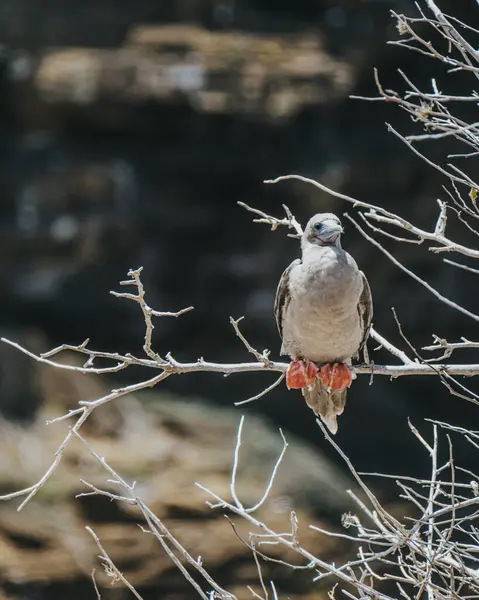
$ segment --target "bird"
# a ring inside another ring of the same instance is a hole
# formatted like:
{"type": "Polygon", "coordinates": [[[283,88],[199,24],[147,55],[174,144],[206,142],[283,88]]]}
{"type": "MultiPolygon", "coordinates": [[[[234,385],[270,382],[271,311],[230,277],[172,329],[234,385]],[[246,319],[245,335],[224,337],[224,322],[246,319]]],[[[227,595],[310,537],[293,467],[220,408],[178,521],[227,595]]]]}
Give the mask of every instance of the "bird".
{"type": "Polygon", "coordinates": [[[373,306],[371,291],[368,281],[352,256],[342,248],[341,239],[343,228],[340,220],[334,213],[320,213],[313,216],[308,222],[301,237],[302,256],[291,263],[282,274],[277,288],[274,309],[278,330],[282,341],[281,355],[288,355],[291,359],[286,375],[286,384],[289,389],[301,389],[307,405],[321,418],[331,433],[335,434],[338,429],[337,417],[344,412],[347,389],[351,384],[353,378],[350,367],[353,358],[358,359],[363,350],[365,362],[369,362],[366,345],[372,324],[373,306]]]}

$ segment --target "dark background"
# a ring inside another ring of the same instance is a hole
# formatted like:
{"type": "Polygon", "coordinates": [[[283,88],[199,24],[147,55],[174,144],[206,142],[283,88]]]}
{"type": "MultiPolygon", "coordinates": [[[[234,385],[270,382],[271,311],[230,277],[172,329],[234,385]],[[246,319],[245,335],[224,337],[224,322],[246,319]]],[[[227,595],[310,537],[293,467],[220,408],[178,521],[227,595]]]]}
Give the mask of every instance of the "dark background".
{"type": "MultiPolygon", "coordinates": [[[[143,278],[149,304],[157,310],[175,310],[193,304],[196,309],[178,320],[162,319],[155,328],[155,348],[180,360],[240,361],[249,358],[229,324],[229,316],[245,316],[242,328],[251,343],[278,358],[279,342],[272,311],[276,284],[283,270],[298,253],[298,242],[251,221],[253,216],[236,205],[239,200],[280,216],[285,202],[303,225],[313,212],[352,210],[350,206],[298,181],[265,186],[263,180],[292,172],[311,177],[339,191],[396,211],[425,227],[433,228],[445,180],[386,131],[385,120],[405,132],[415,127],[396,106],[352,100],[349,95],[375,95],[372,71],[377,66],[384,86],[402,90],[398,67],[421,87],[434,74],[451,94],[474,85],[413,53],[386,45],[398,35],[389,10],[410,11],[410,3],[398,0],[324,0],[270,3],[263,0],[212,1],[4,0],[0,5],[0,228],[3,240],[0,261],[0,323],[4,336],[27,343],[34,338],[45,348],[62,343],[77,344],[88,336],[94,349],[141,353],[143,330],[138,307],[109,295],[130,268],[144,267],[143,278]]],[[[364,376],[353,384],[336,439],[361,470],[423,474],[428,463],[408,430],[407,417],[422,428],[424,416],[468,424],[478,417],[475,407],[450,396],[438,380],[428,377],[391,381],[377,377],[371,387],[364,376]]],[[[419,347],[430,343],[432,333],[456,340],[462,335],[476,339],[474,322],[444,306],[394,266],[346,223],[344,244],[367,274],[373,291],[376,329],[395,343],[402,344],[390,308],[394,306],[407,336],[419,347]]],[[[1,349],[0,410],[11,422],[32,423],[42,404],[42,396],[30,378],[30,361],[9,347],[1,349]]],[[[478,309],[474,274],[457,271],[423,248],[386,244],[400,259],[448,297],[474,311],[478,309]]],[[[262,374],[223,377],[204,373],[171,378],[163,387],[195,402],[198,396],[226,407],[259,391],[272,377],[262,374]]],[[[236,414],[259,412],[336,460],[298,394],[281,387],[236,414]]],[[[141,374],[130,370],[115,378],[122,383],[136,381],[141,374]]],[[[433,157],[444,161],[444,146],[427,147],[433,157]]],[[[372,354],[377,363],[397,361],[384,353],[372,354]]],[[[452,0],[441,5],[445,11],[458,8],[452,0]]],[[[392,491],[387,485],[383,492],[392,500],[392,491]]]]}

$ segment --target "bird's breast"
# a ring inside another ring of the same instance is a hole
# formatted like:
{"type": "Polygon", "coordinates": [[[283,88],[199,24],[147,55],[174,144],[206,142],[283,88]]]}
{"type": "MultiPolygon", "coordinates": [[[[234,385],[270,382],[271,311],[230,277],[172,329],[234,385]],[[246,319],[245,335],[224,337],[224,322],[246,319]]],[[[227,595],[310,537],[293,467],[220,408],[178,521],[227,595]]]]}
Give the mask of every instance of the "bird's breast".
{"type": "Polygon", "coordinates": [[[303,261],[302,268],[297,270],[292,285],[291,301],[288,310],[288,317],[283,339],[283,347],[290,354],[296,354],[317,362],[331,362],[347,360],[357,352],[362,338],[361,324],[358,312],[358,304],[363,285],[361,273],[353,259],[345,253],[339,254],[326,252],[309,262],[303,261]]]}
{"type": "Polygon", "coordinates": [[[352,305],[357,306],[362,289],[362,277],[354,260],[345,253],[339,257],[334,254],[325,253],[310,264],[306,260],[297,280],[297,295],[306,303],[320,306],[324,309],[328,308],[333,311],[352,305]]]}

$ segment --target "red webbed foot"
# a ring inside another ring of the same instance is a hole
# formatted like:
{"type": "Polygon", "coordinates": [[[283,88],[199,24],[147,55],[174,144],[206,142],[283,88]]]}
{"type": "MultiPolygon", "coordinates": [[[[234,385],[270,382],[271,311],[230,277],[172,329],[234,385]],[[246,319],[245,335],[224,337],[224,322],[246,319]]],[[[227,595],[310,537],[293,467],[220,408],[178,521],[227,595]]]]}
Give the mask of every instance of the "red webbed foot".
{"type": "Polygon", "coordinates": [[[312,361],[296,359],[291,362],[286,373],[286,384],[289,389],[301,389],[313,384],[318,374],[318,368],[312,361]]]}
{"type": "Polygon", "coordinates": [[[348,365],[344,363],[336,363],[332,364],[324,364],[318,371],[317,377],[320,379],[324,386],[329,388],[334,391],[341,390],[350,387],[352,380],[352,374],[348,365]]]}

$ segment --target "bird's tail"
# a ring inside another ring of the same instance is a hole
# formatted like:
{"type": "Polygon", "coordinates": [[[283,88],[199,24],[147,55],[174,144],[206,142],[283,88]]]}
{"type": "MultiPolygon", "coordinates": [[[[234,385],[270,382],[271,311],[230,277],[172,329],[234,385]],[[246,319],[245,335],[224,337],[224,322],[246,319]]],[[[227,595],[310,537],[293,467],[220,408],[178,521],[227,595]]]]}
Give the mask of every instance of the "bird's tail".
{"type": "Polygon", "coordinates": [[[335,434],[338,429],[337,417],[343,413],[345,406],[347,389],[336,391],[329,391],[318,378],[312,385],[302,389],[303,395],[307,404],[324,422],[331,433],[335,434]]]}

